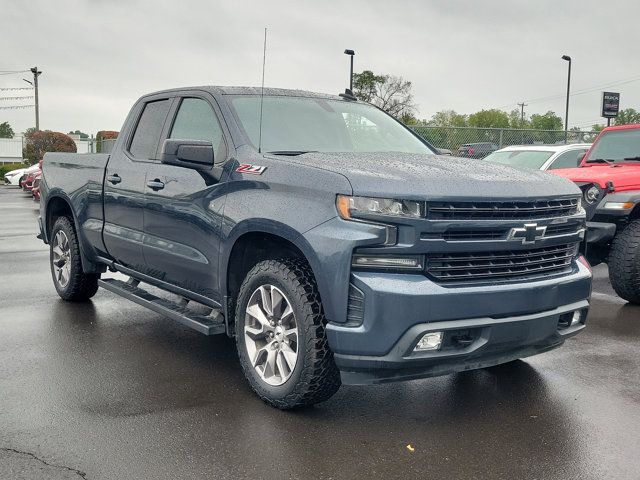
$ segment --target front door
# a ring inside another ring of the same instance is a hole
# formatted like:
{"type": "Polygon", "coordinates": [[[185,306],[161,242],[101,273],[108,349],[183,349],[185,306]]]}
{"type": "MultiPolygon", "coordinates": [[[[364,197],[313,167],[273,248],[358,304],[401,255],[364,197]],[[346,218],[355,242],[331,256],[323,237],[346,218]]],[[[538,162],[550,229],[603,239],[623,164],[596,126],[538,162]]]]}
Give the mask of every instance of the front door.
{"type": "MultiPolygon", "coordinates": [[[[208,171],[202,171],[178,166],[156,163],[147,172],[144,223],[144,245],[143,250],[149,274],[157,278],[220,302],[222,300],[218,294],[218,263],[225,184],[220,182],[208,171]]],[[[223,131],[213,106],[214,100],[204,96],[199,98],[193,97],[181,98],[171,126],[167,130],[167,138],[190,140],[205,140],[213,142],[215,164],[223,163],[226,159],[228,150],[223,131]]]]}
{"type": "MultiPolygon", "coordinates": [[[[145,267],[143,255],[143,216],[146,172],[156,157],[160,137],[173,99],[169,98],[161,98],[144,103],[127,122],[136,122],[133,136],[124,144],[123,148],[113,153],[108,162],[104,185],[104,214],[105,222],[103,232],[104,243],[108,253],[120,264],[142,272],[145,267]]],[[[130,126],[125,123],[125,130],[130,126]]]]}

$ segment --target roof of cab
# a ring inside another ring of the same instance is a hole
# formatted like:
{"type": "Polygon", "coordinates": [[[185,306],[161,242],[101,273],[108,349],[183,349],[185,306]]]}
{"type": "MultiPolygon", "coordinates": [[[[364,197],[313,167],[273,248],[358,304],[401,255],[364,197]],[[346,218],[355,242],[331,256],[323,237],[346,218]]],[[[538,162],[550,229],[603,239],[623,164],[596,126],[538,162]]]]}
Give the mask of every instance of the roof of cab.
{"type": "MultiPolygon", "coordinates": [[[[261,87],[224,86],[192,86],[190,87],[185,87],[169,89],[154,92],[148,95],[153,95],[188,90],[205,90],[220,95],[261,95],[261,87]]],[[[308,97],[311,98],[318,98],[338,100],[343,100],[341,96],[300,90],[276,88],[268,88],[264,87],[264,96],[308,97]]]]}

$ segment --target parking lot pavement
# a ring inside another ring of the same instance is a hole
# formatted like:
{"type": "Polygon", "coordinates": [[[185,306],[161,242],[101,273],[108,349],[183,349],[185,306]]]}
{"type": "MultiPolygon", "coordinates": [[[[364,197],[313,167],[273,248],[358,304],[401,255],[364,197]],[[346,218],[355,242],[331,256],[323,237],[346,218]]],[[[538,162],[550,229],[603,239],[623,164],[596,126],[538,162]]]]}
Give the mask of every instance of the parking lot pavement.
{"type": "Polygon", "coordinates": [[[59,300],[51,283],[47,247],[35,238],[37,204],[14,187],[0,187],[0,478],[94,479],[261,478],[373,478],[638,479],[640,468],[640,308],[628,305],[613,294],[604,267],[596,267],[593,300],[587,330],[558,349],[511,365],[417,381],[369,387],[344,387],[329,402],[297,412],[280,412],[264,405],[250,390],[242,377],[232,341],[223,337],[207,338],[102,290],[87,304],[70,304],[59,300]]]}

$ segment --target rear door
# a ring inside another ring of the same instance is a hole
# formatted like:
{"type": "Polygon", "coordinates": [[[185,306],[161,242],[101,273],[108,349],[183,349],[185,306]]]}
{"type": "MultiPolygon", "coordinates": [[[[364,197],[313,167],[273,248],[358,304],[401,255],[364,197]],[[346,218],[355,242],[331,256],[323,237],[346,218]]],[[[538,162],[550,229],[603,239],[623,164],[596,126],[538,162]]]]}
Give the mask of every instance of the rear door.
{"type": "MultiPolygon", "coordinates": [[[[148,273],[169,283],[210,298],[218,302],[223,301],[218,294],[218,265],[225,186],[214,177],[211,171],[198,170],[156,162],[148,170],[146,180],[146,202],[144,220],[144,255],[149,269],[148,273]]],[[[203,92],[177,98],[162,139],[205,140],[213,142],[214,158],[217,165],[226,162],[230,145],[218,107],[213,97],[203,92]]]]}
{"type": "Polygon", "coordinates": [[[157,160],[159,142],[173,99],[166,96],[155,96],[137,105],[135,110],[127,121],[124,130],[131,133],[121,148],[113,152],[107,166],[104,187],[104,214],[105,222],[103,232],[104,243],[107,251],[118,263],[138,271],[145,271],[145,262],[143,256],[143,222],[145,179],[148,166],[157,160]]]}

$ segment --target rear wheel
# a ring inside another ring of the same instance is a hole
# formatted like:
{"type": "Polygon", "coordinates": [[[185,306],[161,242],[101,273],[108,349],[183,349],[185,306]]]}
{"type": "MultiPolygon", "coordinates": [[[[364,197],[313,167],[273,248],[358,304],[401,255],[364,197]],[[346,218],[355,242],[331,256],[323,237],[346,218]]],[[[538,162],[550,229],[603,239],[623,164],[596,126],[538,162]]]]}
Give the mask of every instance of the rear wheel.
{"type": "Polygon", "coordinates": [[[254,391],[268,404],[281,409],[289,409],[313,404],[329,399],[340,387],[340,376],[327,342],[325,331],[326,322],[314,278],[310,269],[304,262],[296,260],[269,260],[258,263],[247,275],[240,289],[236,310],[235,329],[238,355],[245,375],[254,391]]]}
{"type": "Polygon", "coordinates": [[[99,274],[88,274],[83,271],[81,262],[79,245],[73,222],[67,217],[59,217],[52,228],[50,242],[50,263],[53,282],[58,294],[62,299],[72,301],[82,301],[90,298],[97,293],[99,274]]]}
{"type": "Polygon", "coordinates": [[[640,304],[640,220],[633,220],[622,231],[615,236],[610,250],[608,263],[610,280],[613,288],[620,297],[632,303],[640,304]]]}

